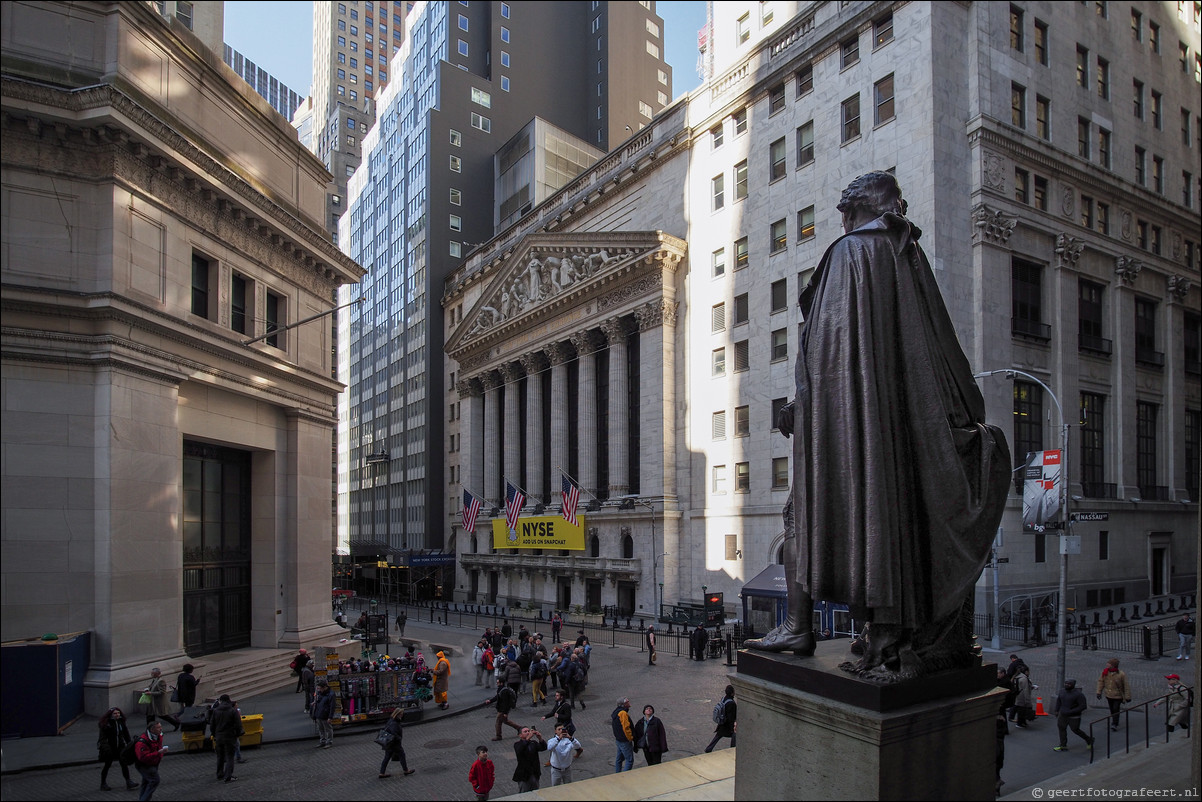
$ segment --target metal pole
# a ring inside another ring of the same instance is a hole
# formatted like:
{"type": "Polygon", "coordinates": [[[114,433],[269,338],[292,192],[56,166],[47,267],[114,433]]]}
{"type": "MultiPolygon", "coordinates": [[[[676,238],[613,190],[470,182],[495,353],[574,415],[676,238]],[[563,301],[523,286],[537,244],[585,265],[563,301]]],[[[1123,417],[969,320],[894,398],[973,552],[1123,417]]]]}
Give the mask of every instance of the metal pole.
{"type": "Polygon", "coordinates": [[[993,571],[993,619],[992,648],[997,651],[1001,650],[1000,622],[999,566],[997,552],[995,548],[992,555],[993,571]]]}

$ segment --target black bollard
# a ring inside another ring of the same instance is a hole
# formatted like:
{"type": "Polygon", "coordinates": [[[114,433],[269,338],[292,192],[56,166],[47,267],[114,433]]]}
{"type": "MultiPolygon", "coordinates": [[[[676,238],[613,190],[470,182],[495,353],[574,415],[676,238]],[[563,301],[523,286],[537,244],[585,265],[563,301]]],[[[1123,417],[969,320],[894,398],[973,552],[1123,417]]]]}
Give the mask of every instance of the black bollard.
{"type": "Polygon", "coordinates": [[[1098,627],[1102,626],[1101,618],[1099,611],[1093,611],[1093,618],[1092,627],[1098,627]]]}
{"type": "Polygon", "coordinates": [[[1170,598],[1169,603],[1169,607],[1167,608],[1167,612],[1172,613],[1178,612],[1177,611],[1175,599],[1170,598]]]}
{"type": "Polygon", "coordinates": [[[1143,657],[1150,660],[1152,657],[1152,644],[1151,631],[1150,627],[1144,626],[1142,629],[1142,637],[1143,657]]]}
{"type": "Polygon", "coordinates": [[[1164,601],[1162,598],[1157,601],[1157,614],[1161,615],[1165,614],[1164,601]]]}
{"type": "Polygon", "coordinates": [[[1113,609],[1108,609],[1108,616],[1105,625],[1108,626],[1115,626],[1114,612],[1113,609]]]}
{"type": "Polygon", "coordinates": [[[1129,620],[1126,613],[1126,607],[1122,606],[1120,609],[1120,616],[1118,620],[1119,623],[1125,623],[1129,620]]]}
{"type": "Polygon", "coordinates": [[[626,618],[625,629],[629,630],[632,629],[631,624],[631,618],[632,617],[628,616],[626,618]]]}
{"type": "Polygon", "coordinates": [[[1145,607],[1144,616],[1149,617],[1155,615],[1152,609],[1152,605],[1150,601],[1145,603],[1145,607]]]}
{"type": "Polygon", "coordinates": [[[1133,607],[1132,615],[1131,616],[1131,620],[1136,621],[1142,620],[1142,616],[1140,615],[1139,606],[1137,602],[1133,607]]]}
{"type": "Polygon", "coordinates": [[[1080,630],[1082,634],[1081,636],[1082,648],[1083,651],[1089,651],[1090,635],[1090,629],[1088,625],[1083,625],[1080,630]]]}
{"type": "Polygon", "coordinates": [[[1079,618],[1079,627],[1083,629],[1088,627],[1086,615],[1082,613],[1079,618]]]}

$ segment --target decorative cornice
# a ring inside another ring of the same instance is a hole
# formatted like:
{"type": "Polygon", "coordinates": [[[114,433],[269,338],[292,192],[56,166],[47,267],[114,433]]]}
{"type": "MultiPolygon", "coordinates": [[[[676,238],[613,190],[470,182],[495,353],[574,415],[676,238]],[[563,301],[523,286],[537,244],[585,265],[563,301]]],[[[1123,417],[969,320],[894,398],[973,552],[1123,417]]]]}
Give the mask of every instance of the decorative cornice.
{"type": "Polygon", "coordinates": [[[1183,302],[1187,299],[1189,291],[1193,284],[1192,279],[1181,275],[1173,274],[1168,277],[1167,282],[1167,289],[1170,300],[1174,300],[1179,302],[1183,302]]]}
{"type": "Polygon", "coordinates": [[[480,381],[474,378],[459,379],[456,383],[455,388],[460,398],[477,397],[481,396],[483,392],[480,381]]]}
{"type": "Polygon", "coordinates": [[[1018,218],[1001,210],[996,210],[984,203],[980,203],[972,209],[972,219],[978,235],[986,241],[1006,246],[1009,237],[1017,225],[1018,218]]]}
{"type": "Polygon", "coordinates": [[[506,383],[513,383],[518,381],[526,375],[522,365],[518,362],[506,362],[499,366],[499,370],[506,383]]]}
{"type": "Polygon", "coordinates": [[[544,346],[544,351],[551,366],[557,366],[565,364],[575,357],[575,350],[568,344],[564,342],[553,342],[544,346]]]}
{"type": "Polygon", "coordinates": [[[609,346],[621,345],[625,343],[629,334],[629,326],[625,318],[619,317],[612,317],[605,320],[600,324],[600,328],[609,346]]]}
{"type": "Polygon", "coordinates": [[[540,351],[534,351],[522,355],[518,358],[527,374],[532,376],[536,375],[546,368],[548,361],[547,355],[540,351]]]}
{"type": "Polygon", "coordinates": [[[1056,239],[1055,253],[1057,258],[1057,268],[1071,268],[1076,266],[1078,262],[1083,249],[1084,241],[1061,232],[1056,239]]]}
{"type": "Polygon", "coordinates": [[[664,326],[671,328],[675,327],[677,319],[678,302],[670,302],[662,297],[651,301],[635,309],[635,315],[640,332],[664,326]]]}
{"type": "Polygon", "coordinates": [[[1143,267],[1143,263],[1137,258],[1121,255],[1115,258],[1115,273],[1122,282],[1127,285],[1133,285],[1143,267]]]}

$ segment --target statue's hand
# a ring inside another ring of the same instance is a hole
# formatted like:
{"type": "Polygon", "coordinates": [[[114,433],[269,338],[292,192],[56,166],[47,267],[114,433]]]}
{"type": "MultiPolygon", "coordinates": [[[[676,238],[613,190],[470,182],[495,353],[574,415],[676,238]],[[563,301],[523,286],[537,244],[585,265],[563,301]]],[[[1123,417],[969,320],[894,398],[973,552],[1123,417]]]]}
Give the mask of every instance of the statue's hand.
{"type": "Polygon", "coordinates": [[[777,427],[782,434],[787,438],[791,436],[793,432],[794,416],[794,402],[790,402],[781,407],[778,413],[776,423],[777,427]]]}

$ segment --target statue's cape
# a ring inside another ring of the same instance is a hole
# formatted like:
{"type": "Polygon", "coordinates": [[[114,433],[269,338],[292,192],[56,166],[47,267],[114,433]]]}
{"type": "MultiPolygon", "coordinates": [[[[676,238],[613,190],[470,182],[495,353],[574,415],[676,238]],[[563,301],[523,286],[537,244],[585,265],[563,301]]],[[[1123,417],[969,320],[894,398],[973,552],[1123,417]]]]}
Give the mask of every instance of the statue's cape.
{"type": "Polygon", "coordinates": [[[871,621],[914,627],[943,618],[958,609],[985,564],[1010,483],[1010,454],[1001,430],[984,424],[984,402],[957,337],[927,259],[917,241],[922,232],[901,216],[885,215],[833,242],[801,298],[804,320],[798,362],[794,433],[794,499],[798,545],[798,584],[815,599],[845,603],[870,612],[871,621]]]}

